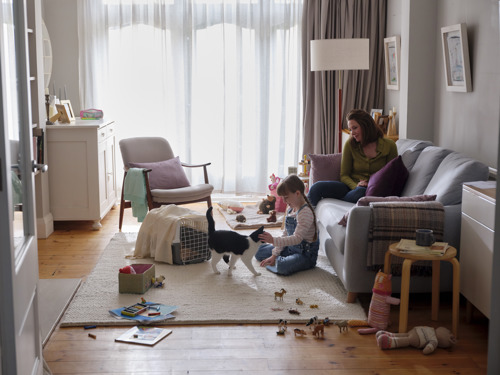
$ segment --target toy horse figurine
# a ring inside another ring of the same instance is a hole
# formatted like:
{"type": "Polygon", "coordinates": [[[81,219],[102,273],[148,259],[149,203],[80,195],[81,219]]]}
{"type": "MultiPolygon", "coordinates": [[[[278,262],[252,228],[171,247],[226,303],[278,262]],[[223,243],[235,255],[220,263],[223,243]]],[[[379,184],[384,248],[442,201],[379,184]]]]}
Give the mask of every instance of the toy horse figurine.
{"type": "Polygon", "coordinates": [[[353,321],[349,321],[350,327],[364,325],[372,328],[366,328],[358,329],[358,333],[365,334],[375,333],[380,330],[386,330],[389,324],[390,305],[399,305],[400,300],[390,296],[392,292],[392,284],[391,282],[392,276],[379,271],[376,276],[374,286],[372,290],[372,298],[369,309],[368,320],[365,324],[357,324],[353,321]]]}

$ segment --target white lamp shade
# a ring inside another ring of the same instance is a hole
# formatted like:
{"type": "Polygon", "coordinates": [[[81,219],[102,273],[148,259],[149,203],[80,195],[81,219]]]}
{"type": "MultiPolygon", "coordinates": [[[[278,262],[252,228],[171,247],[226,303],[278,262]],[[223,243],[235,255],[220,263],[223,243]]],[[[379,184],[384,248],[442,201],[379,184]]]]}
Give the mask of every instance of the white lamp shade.
{"type": "Polygon", "coordinates": [[[324,39],[322,40],[312,40],[310,45],[311,55],[311,71],[344,70],[365,70],[369,69],[369,39],[324,39]]]}

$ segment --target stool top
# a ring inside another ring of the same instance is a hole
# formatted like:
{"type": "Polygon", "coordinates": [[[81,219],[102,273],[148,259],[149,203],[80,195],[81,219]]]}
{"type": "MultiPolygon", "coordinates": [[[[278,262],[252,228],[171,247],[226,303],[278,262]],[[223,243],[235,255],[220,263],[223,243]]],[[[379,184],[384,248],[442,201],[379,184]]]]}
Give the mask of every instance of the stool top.
{"type": "Polygon", "coordinates": [[[437,255],[422,253],[424,254],[408,253],[402,252],[397,248],[398,242],[390,245],[389,250],[391,254],[405,259],[420,260],[447,260],[451,259],[455,257],[457,252],[455,247],[449,246],[446,251],[444,255],[437,255]]]}

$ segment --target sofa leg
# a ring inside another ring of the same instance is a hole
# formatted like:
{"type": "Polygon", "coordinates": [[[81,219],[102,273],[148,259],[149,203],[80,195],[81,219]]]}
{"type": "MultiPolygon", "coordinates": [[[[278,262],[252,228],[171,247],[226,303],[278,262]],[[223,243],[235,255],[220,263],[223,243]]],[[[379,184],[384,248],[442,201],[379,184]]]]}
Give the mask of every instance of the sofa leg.
{"type": "Polygon", "coordinates": [[[357,298],[358,293],[352,292],[348,292],[347,297],[347,303],[355,303],[357,298]]]}

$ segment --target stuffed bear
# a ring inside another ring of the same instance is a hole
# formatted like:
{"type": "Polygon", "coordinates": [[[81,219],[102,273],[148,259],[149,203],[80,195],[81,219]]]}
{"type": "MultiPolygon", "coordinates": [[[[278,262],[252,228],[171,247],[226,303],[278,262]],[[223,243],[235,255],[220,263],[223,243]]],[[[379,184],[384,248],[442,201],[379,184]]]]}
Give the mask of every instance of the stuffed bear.
{"type": "Polygon", "coordinates": [[[256,212],[259,214],[269,214],[269,212],[275,209],[275,205],[276,199],[277,198],[272,195],[267,195],[267,197],[263,199],[261,203],[259,205],[259,210],[256,212]]]}
{"type": "Polygon", "coordinates": [[[419,326],[412,329],[407,333],[392,333],[384,331],[380,331],[376,333],[376,338],[378,346],[382,349],[393,349],[411,346],[419,349],[423,348],[423,354],[428,354],[433,353],[436,347],[443,348],[448,348],[456,343],[456,338],[448,329],[441,327],[435,329],[431,327],[419,326]]]}
{"type": "Polygon", "coordinates": [[[269,212],[270,214],[271,215],[267,218],[267,222],[275,222],[277,221],[276,210],[273,210],[269,212]]]}
{"type": "Polygon", "coordinates": [[[398,305],[401,301],[397,298],[391,297],[392,289],[392,275],[383,273],[381,270],[376,274],[372,297],[369,309],[368,320],[366,321],[351,320],[348,322],[350,327],[365,326],[372,327],[370,328],[366,328],[358,329],[358,333],[365,334],[375,333],[380,330],[385,330],[389,324],[390,305],[398,305]]]}

